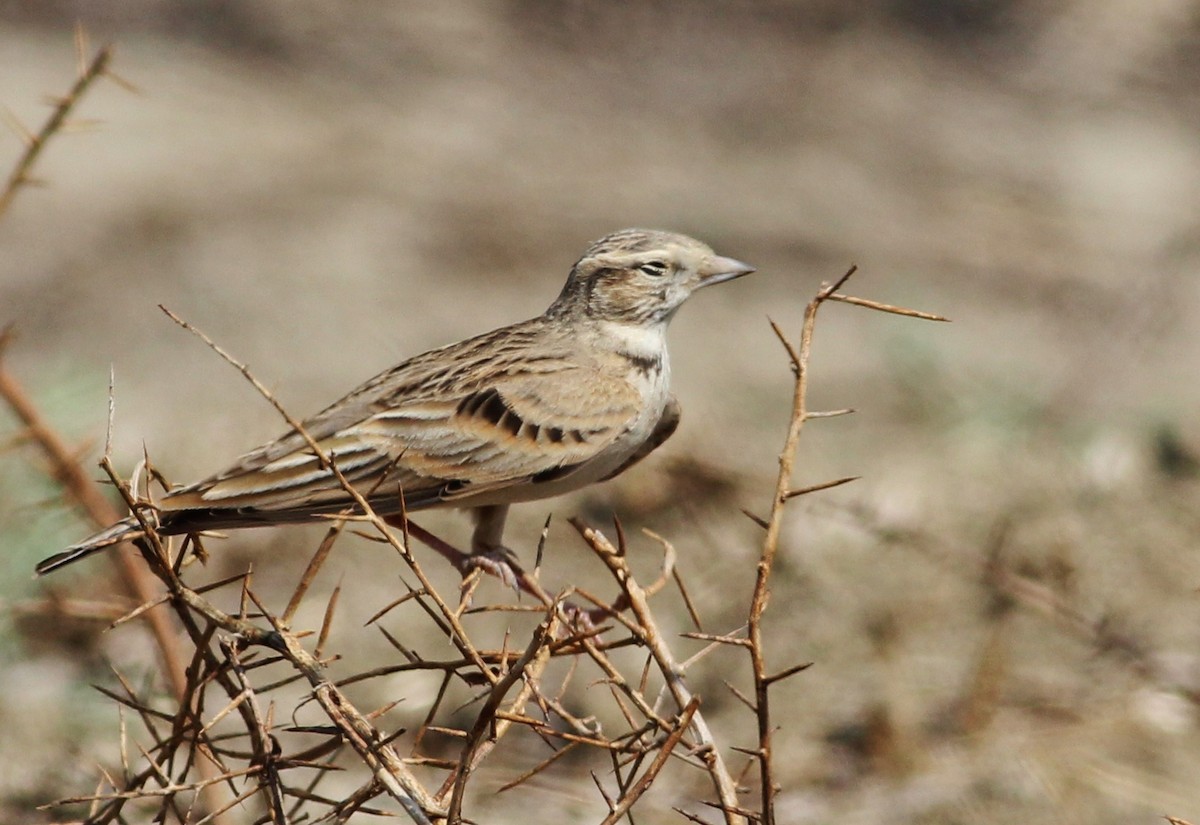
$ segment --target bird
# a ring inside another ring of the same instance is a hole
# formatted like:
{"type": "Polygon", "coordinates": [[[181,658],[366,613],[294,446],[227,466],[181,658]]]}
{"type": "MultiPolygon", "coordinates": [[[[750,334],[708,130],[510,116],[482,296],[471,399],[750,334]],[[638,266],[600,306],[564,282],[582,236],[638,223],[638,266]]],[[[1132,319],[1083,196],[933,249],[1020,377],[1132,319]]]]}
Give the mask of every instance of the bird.
{"type": "MultiPolygon", "coordinates": [[[[414,356],[372,378],[282,436],[247,453],[225,469],[197,482],[170,489],[147,515],[160,535],[198,534],[204,531],[318,521],[357,511],[356,502],[327,464],[312,449],[309,438],[379,515],[394,522],[412,512],[435,507],[467,508],[474,513],[471,558],[504,552],[503,533],[509,505],[558,496],[619,475],[658,448],[677,430],[681,408],[671,391],[666,330],[678,310],[695,290],[736,279],[756,270],[746,263],[716,254],[708,245],[685,235],[661,230],[623,229],[594,241],[572,267],[559,295],[542,315],[414,356]]],[[[40,562],[35,571],[42,576],[103,550],[145,536],[142,523],[132,515],[40,562]]]]}

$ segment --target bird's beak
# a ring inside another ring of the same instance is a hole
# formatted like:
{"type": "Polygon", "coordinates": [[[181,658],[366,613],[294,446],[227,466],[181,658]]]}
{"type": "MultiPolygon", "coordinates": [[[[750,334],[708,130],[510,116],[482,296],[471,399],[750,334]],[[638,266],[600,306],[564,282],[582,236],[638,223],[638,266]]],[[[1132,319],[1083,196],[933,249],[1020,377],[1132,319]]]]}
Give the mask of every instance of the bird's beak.
{"type": "Polygon", "coordinates": [[[735,279],[755,271],[755,267],[731,258],[719,256],[713,256],[702,265],[699,271],[700,279],[697,288],[703,287],[724,282],[735,279]]]}

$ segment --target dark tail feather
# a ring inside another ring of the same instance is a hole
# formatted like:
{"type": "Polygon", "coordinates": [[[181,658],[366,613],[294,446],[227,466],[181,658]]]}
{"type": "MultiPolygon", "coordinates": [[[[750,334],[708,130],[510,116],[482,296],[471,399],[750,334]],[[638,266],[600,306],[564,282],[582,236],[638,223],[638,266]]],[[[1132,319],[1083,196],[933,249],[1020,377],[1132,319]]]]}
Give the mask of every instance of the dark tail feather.
{"type": "Polygon", "coordinates": [[[69,547],[64,550],[41,561],[36,567],[36,574],[41,576],[123,542],[143,536],[143,531],[136,519],[130,516],[97,533],[83,541],[69,547]]]}

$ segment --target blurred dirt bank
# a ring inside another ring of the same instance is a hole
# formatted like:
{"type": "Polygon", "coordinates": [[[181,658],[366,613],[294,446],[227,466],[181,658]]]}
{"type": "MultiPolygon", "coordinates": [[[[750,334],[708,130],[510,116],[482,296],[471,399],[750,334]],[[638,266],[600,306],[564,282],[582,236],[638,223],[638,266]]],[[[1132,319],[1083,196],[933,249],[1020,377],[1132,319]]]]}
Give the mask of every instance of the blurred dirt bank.
{"type": "MultiPolygon", "coordinates": [[[[737,510],[766,508],[790,395],[790,373],[764,316],[794,331],[817,284],[859,264],[850,292],[950,315],[953,325],[924,324],[833,306],[824,310],[813,359],[813,406],[860,411],[806,429],[799,483],[860,474],[861,482],[796,503],[769,614],[782,659],[818,663],[780,689],[781,822],[1151,823],[1164,812],[1200,822],[1197,630],[1200,355],[1200,4],[1190,0],[613,3],[450,2],[437,4],[73,2],[0,2],[0,103],[29,127],[45,118],[44,99],[72,81],[71,24],[80,19],[96,41],[117,43],[116,70],[142,93],[103,83],[82,105],[98,129],[58,137],[38,170],[47,185],[24,192],[0,225],[0,324],[16,322],[19,337],[5,356],[61,427],[77,438],[103,439],[109,366],[116,371],[115,455],[130,467],[145,446],[173,480],[187,481],[280,431],[276,416],[237,375],[163,317],[155,304],[170,306],[250,364],[295,413],[308,413],[403,356],[542,311],[586,242],[622,225],[652,225],[687,232],[760,267],[751,279],[696,297],[672,327],[673,373],[685,413],[681,431],[656,459],[617,482],[572,499],[523,508],[512,528],[515,546],[530,553],[545,514],[618,514],[675,540],[706,621],[723,631],[739,620],[729,583],[752,584],[756,529],[737,510]],[[1024,588],[1015,600],[984,575],[998,566],[1024,588]]],[[[113,712],[85,686],[107,678],[99,653],[135,668],[147,653],[135,631],[75,638],[72,657],[53,628],[6,625],[0,688],[0,819],[36,822],[31,805],[88,785],[95,761],[113,757],[113,712]]],[[[15,451],[0,452],[0,521],[7,600],[36,596],[26,571],[83,529],[66,513],[35,507],[52,493],[15,451]]],[[[229,568],[252,557],[263,581],[289,577],[283,538],[264,531],[229,543],[229,568]]],[[[570,529],[555,526],[545,575],[559,582],[575,576],[570,529]]],[[[98,563],[62,587],[94,597],[105,593],[98,563]]],[[[360,576],[356,603],[381,604],[391,583],[360,576]]],[[[577,788],[546,785],[547,810],[570,810],[577,788]]],[[[362,547],[345,557],[347,581],[371,559],[362,547]]],[[[699,690],[724,703],[718,666],[699,690]]],[[[431,525],[461,537],[464,525],[451,514],[431,525]]]]}

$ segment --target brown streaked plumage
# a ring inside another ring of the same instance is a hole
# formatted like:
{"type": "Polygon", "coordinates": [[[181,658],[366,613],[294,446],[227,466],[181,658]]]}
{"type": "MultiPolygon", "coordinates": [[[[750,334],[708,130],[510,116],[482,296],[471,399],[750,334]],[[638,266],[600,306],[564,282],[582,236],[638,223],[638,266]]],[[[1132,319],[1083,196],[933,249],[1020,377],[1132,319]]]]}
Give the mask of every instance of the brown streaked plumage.
{"type": "MultiPolygon", "coordinates": [[[[670,393],[665,331],[672,316],[695,289],[749,274],[753,267],[716,254],[703,243],[676,233],[628,228],[595,241],[573,267],[560,295],[543,315],[414,357],[375,377],[303,423],[303,428],[381,516],[442,506],[475,508],[478,519],[472,543],[476,554],[499,549],[508,504],[555,496],[618,475],[665,442],[679,423],[679,407],[670,393]]],[[[336,478],[322,466],[301,435],[294,431],[251,452],[220,473],[167,493],[160,502],[159,531],[168,535],[231,528],[310,521],[348,510],[354,504],[336,478]]],[[[131,516],[38,564],[41,575],[142,533],[131,516]]]]}

